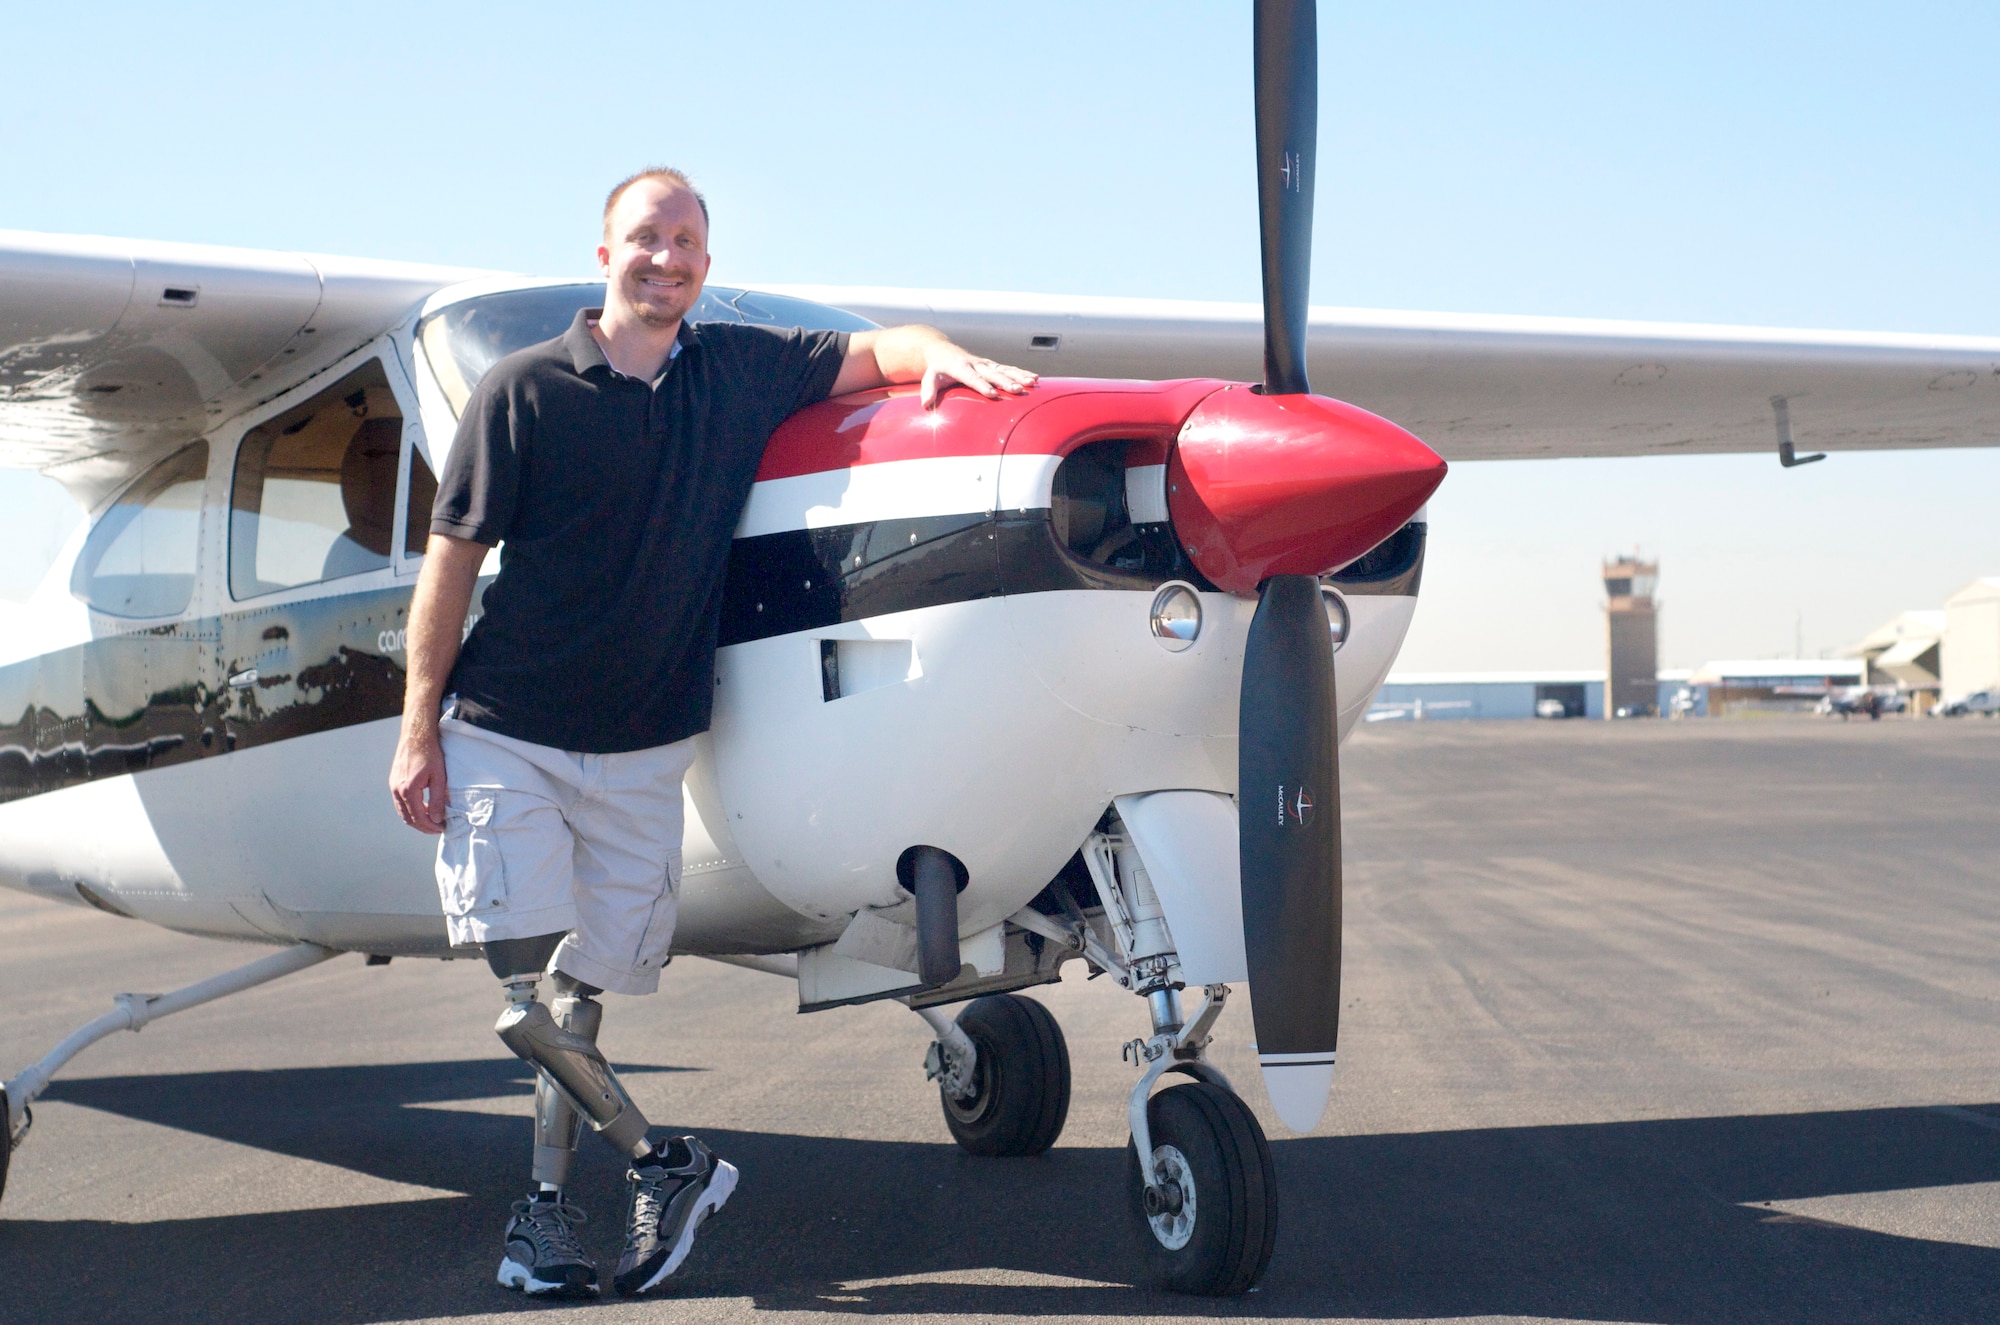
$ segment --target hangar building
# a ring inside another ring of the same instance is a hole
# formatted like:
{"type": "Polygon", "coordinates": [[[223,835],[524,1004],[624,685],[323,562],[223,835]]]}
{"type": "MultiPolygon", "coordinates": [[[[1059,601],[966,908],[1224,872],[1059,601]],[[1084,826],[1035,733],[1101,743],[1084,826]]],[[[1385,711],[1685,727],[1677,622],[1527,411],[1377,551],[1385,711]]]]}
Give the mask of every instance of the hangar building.
{"type": "MultiPolygon", "coordinates": [[[[1521,719],[1556,716],[1598,718],[1605,717],[1605,672],[1595,670],[1435,673],[1392,673],[1380,690],[1366,720],[1521,719]]],[[[1694,717],[1763,712],[1810,712],[1831,691],[1861,685],[1865,664],[1861,658],[1823,659],[1719,660],[1694,669],[1661,669],[1654,689],[1652,713],[1694,717]]],[[[2000,631],[1996,631],[1996,658],[2000,658],[2000,631]]]]}
{"type": "Polygon", "coordinates": [[[1907,696],[1912,713],[1925,714],[1942,701],[1955,701],[1977,692],[2000,690],[2000,577],[1976,578],[1946,597],[1943,608],[1900,612],[1844,652],[1866,665],[1866,684],[1882,689],[1891,688],[1907,696]]]}
{"type": "MultiPolygon", "coordinates": [[[[1606,672],[1589,670],[1507,671],[1447,673],[1392,673],[1379,691],[1366,720],[1521,719],[1551,717],[1604,718],[1606,672]]],[[[1661,671],[1651,698],[1655,712],[1665,712],[1691,674],[1685,670],[1661,671]]]]}
{"type": "Polygon", "coordinates": [[[1692,671],[1689,684],[1705,693],[1707,714],[1714,717],[1733,712],[1804,712],[1813,710],[1832,690],[1861,685],[1866,663],[1857,658],[1836,659],[1770,659],[1714,661],[1692,671]]]}
{"type": "Polygon", "coordinates": [[[2000,688],[2000,577],[1984,577],[1974,580],[1946,598],[1944,607],[1945,625],[1940,654],[1940,681],[1944,698],[1955,699],[1979,691],[2000,688]]]}

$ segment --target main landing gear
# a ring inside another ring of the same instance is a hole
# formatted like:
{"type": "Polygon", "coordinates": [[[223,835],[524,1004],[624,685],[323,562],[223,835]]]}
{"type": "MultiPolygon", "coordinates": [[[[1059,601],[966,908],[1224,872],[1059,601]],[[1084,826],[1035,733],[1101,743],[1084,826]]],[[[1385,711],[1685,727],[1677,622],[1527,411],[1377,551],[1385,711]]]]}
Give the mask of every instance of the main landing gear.
{"type": "Polygon", "coordinates": [[[933,1079],[939,1080],[941,1105],[948,1128],[959,1145],[969,1153],[989,1157],[1024,1157],[1043,1153],[1053,1145],[1066,1121],[1071,1089],[1070,1063],[1065,1039],[1052,1014],[1039,1002],[1010,993],[972,1000],[958,1018],[954,1027],[973,1049],[968,1063],[963,1047],[939,1039],[926,1066],[933,1079]]]}
{"type": "MultiPolygon", "coordinates": [[[[1153,888],[1114,815],[1081,853],[1102,906],[1101,915],[1087,914],[1066,891],[1060,898],[1068,918],[1024,908],[1011,923],[1068,947],[1146,999],[1153,1033],[1125,1045],[1125,1058],[1141,1070],[1128,1096],[1127,1218],[1149,1283],[1159,1289],[1199,1295],[1237,1295],[1255,1286],[1269,1263],[1277,1231],[1277,1191],[1270,1148],[1254,1115],[1203,1053],[1230,992],[1226,984],[1209,984],[1192,1016],[1182,1015],[1180,966],[1153,888]],[[1153,1093],[1168,1073],[1193,1078],[1153,1093]]],[[[926,1059],[927,1075],[938,1081],[946,1123],[962,1148],[982,1157],[1042,1154],[1060,1134],[1071,1092],[1068,1053],[1059,1027],[1043,1005],[1011,994],[973,1000],[953,1023],[936,1008],[919,1009],[938,1036],[926,1059]]]]}

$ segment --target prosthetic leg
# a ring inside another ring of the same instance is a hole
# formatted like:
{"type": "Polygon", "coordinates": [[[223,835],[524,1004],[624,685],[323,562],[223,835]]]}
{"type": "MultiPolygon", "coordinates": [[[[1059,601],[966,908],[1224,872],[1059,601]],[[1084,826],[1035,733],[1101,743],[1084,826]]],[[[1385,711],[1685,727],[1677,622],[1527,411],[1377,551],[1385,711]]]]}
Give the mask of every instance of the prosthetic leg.
{"type": "Polygon", "coordinates": [[[655,1153],[646,1138],[649,1125],[595,1045],[603,1009],[591,996],[602,991],[557,973],[553,1013],[537,1000],[537,989],[562,933],[529,939],[490,941],[485,946],[490,967],[505,983],[509,1006],[494,1027],[504,1044],[538,1071],[533,1178],[548,1187],[565,1187],[573,1170],[582,1120],[633,1160],[647,1160],[655,1153]]]}
{"type": "MultiPolygon", "coordinates": [[[[574,1171],[583,1118],[565,1093],[553,1085],[547,1074],[537,1071],[532,1179],[545,1187],[567,1188],[574,1171]]],[[[575,992],[563,988],[569,982],[559,974],[555,977],[556,996],[552,1001],[551,1015],[557,1029],[594,1047],[602,1017],[602,1005],[589,996],[597,991],[586,986],[575,992]]]]}

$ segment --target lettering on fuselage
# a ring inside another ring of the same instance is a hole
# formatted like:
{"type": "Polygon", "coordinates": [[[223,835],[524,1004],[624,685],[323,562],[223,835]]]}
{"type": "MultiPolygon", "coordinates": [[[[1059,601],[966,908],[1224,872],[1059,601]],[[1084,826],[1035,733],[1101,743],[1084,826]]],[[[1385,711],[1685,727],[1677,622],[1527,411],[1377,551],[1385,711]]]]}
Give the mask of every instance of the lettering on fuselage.
{"type": "MultiPolygon", "coordinates": [[[[391,630],[384,630],[377,635],[376,644],[378,651],[385,655],[406,652],[408,629],[404,627],[391,630]]],[[[461,643],[468,637],[481,614],[474,612],[467,617],[461,632],[461,643]]]]}

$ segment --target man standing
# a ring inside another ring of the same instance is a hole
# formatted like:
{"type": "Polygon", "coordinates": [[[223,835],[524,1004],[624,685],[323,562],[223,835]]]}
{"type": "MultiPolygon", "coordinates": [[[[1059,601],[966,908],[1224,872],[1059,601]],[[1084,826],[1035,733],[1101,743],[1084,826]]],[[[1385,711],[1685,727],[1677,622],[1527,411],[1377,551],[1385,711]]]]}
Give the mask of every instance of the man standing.
{"type": "Polygon", "coordinates": [[[512,1206],[499,1282],[535,1294],[594,1295],[598,1273],[574,1232],[584,1213],[564,1195],[584,1119],[631,1159],[626,1243],[613,1281],[621,1294],[645,1293],[680,1267],[700,1223],[728,1199],[738,1172],[691,1135],[659,1144],[595,1044],[602,992],[652,993],[674,932],[682,831],[682,779],[710,717],[721,592],[730,544],[769,436],[790,413],[834,394],[920,379],[926,408],[953,382],[993,397],[1032,386],[1035,375],[972,356],[932,329],[916,326],[847,334],[685,321],[709,272],[707,205],[681,172],[654,168],[623,181],[607,198],[598,262],[608,281],[604,309],[582,311],[564,336],[506,357],[485,374],[467,405],[439,484],[427,553],[410,611],[406,705],[389,787],[406,824],[441,836],[436,871],[453,945],[480,944],[509,1001],[495,1031],[538,1071],[532,1192],[512,1206]],[[480,565],[492,545],[505,544],[477,626],[460,641],[480,565]],[[543,975],[553,975],[552,1007],[536,1000],[543,975]]]}

